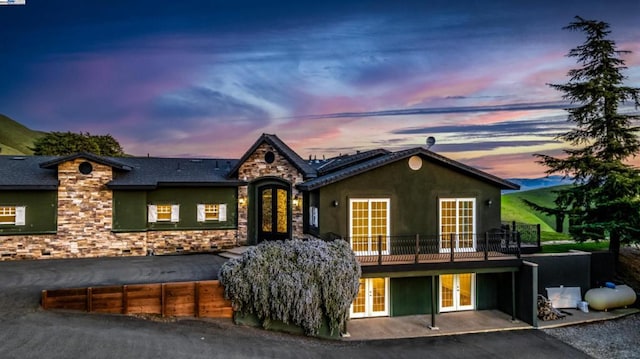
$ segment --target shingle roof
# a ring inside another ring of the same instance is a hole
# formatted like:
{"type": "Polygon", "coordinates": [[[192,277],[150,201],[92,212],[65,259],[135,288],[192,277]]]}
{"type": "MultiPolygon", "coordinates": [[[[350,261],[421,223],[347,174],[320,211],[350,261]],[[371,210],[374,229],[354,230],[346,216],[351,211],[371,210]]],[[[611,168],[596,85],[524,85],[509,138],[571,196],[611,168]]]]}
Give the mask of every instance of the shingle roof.
{"type": "Polygon", "coordinates": [[[58,185],[57,173],[56,169],[51,169],[41,168],[40,164],[51,160],[57,158],[52,156],[20,156],[2,155],[0,158],[0,190],[30,189],[35,190],[55,190],[58,185]]]}
{"type": "Polygon", "coordinates": [[[325,161],[319,166],[315,168],[320,176],[327,173],[333,172],[339,169],[354,165],[358,163],[366,161],[376,157],[379,157],[391,153],[387,150],[381,149],[375,149],[369,151],[361,152],[351,155],[344,155],[329,159],[325,161]]]}
{"type": "Polygon", "coordinates": [[[345,179],[408,157],[415,155],[419,155],[433,162],[466,174],[492,183],[503,189],[519,189],[519,185],[513,183],[461,163],[447,158],[425,149],[419,147],[396,152],[389,152],[385,155],[373,157],[368,160],[330,172],[322,174],[318,177],[300,184],[297,187],[302,190],[313,190],[345,179]]]}
{"type": "Polygon", "coordinates": [[[257,148],[265,142],[273,147],[282,155],[295,167],[302,173],[305,179],[318,176],[316,170],[274,134],[262,134],[260,138],[250,148],[237,163],[233,169],[229,172],[229,176],[236,176],[240,167],[249,157],[249,156],[255,152],[257,148]]]}
{"type": "Polygon", "coordinates": [[[114,189],[124,189],[145,188],[150,189],[160,186],[224,186],[241,184],[243,182],[228,178],[229,171],[236,165],[237,160],[227,159],[162,158],[146,157],[124,157],[116,159],[132,169],[127,172],[116,172],[113,180],[108,183],[108,187],[114,189]]]}
{"type": "Polygon", "coordinates": [[[0,190],[40,189],[45,190],[55,190],[59,183],[57,177],[57,166],[61,163],[78,158],[85,158],[91,161],[111,166],[114,170],[114,179],[106,185],[111,189],[151,189],[163,186],[234,186],[244,183],[235,179],[227,178],[229,172],[236,164],[237,160],[227,159],[156,158],[152,157],[103,157],[85,153],[68,156],[0,156],[0,190]]]}

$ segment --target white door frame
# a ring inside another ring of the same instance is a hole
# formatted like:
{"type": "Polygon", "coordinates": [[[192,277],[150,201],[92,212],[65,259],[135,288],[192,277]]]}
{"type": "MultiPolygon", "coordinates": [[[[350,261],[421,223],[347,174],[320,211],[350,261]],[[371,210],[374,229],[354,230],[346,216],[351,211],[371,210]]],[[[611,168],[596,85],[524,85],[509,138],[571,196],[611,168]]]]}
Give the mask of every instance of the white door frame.
{"type": "Polygon", "coordinates": [[[439,306],[440,312],[460,311],[469,310],[474,310],[476,302],[475,298],[476,294],[476,277],[475,273],[461,273],[459,274],[444,274],[439,276],[439,306]],[[453,302],[451,306],[443,307],[443,282],[442,277],[445,275],[451,275],[453,279],[453,302]],[[460,288],[460,275],[470,275],[470,280],[469,282],[470,288],[460,288]],[[467,291],[471,301],[470,305],[464,305],[460,304],[462,291],[467,291]]]}
{"type": "MultiPolygon", "coordinates": [[[[439,221],[439,236],[440,240],[438,241],[440,253],[450,253],[451,250],[449,246],[443,246],[443,235],[442,231],[443,223],[443,219],[442,202],[455,202],[456,206],[456,218],[455,229],[454,252],[475,252],[477,240],[476,235],[476,219],[477,217],[476,198],[440,198],[438,211],[439,221]],[[472,202],[472,228],[471,233],[460,233],[460,227],[461,226],[459,209],[458,204],[461,202],[472,202]],[[460,235],[472,235],[472,247],[460,247],[460,235]]],[[[451,237],[446,239],[451,240],[451,237]]]]}
{"type": "Polygon", "coordinates": [[[355,255],[377,255],[379,251],[373,250],[374,244],[377,248],[377,243],[378,237],[371,234],[372,230],[371,215],[371,203],[374,202],[385,203],[386,205],[385,233],[382,244],[385,249],[381,251],[381,255],[388,255],[390,252],[390,207],[391,203],[390,198],[349,198],[349,235],[350,245],[353,251],[354,246],[353,241],[354,236],[353,229],[353,207],[354,203],[367,203],[368,207],[368,214],[369,214],[367,234],[367,248],[365,251],[359,250],[354,250],[355,255]]]}
{"type": "MultiPolygon", "coordinates": [[[[376,317],[389,315],[389,278],[387,277],[385,278],[360,278],[361,283],[365,283],[363,287],[361,284],[361,288],[365,287],[364,288],[365,311],[360,313],[353,313],[353,303],[350,307],[350,318],[376,317]],[[374,295],[373,286],[373,281],[377,279],[384,279],[384,310],[380,311],[374,311],[373,308],[374,295]]],[[[359,297],[363,293],[358,293],[359,297]]]]}

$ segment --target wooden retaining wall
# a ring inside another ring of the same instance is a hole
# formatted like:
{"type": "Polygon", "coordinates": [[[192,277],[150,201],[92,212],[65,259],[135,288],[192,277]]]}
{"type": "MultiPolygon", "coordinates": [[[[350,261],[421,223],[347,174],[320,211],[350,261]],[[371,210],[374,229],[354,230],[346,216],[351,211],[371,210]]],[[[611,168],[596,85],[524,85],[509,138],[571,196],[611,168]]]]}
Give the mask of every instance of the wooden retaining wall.
{"type": "Polygon", "coordinates": [[[74,310],[101,313],[142,314],[160,315],[166,317],[232,318],[233,313],[231,302],[224,298],[224,287],[216,280],[210,281],[184,282],[111,286],[52,290],[42,290],[41,304],[44,310],[55,309],[74,310]]]}

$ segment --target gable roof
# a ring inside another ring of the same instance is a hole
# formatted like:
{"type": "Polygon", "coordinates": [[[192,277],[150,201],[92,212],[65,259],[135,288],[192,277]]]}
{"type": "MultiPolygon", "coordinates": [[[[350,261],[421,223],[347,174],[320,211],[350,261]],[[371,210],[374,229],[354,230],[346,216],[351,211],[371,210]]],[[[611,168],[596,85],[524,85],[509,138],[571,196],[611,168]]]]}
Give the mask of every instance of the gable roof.
{"type": "Polygon", "coordinates": [[[129,171],[131,168],[121,162],[119,157],[117,161],[113,158],[100,156],[92,153],[86,152],[79,152],[71,155],[56,157],[49,161],[41,162],[40,167],[44,168],[53,169],[58,167],[62,163],[74,160],[79,158],[83,158],[93,162],[112,167],[116,169],[125,171],[129,171]]]}
{"type": "Polygon", "coordinates": [[[415,155],[419,155],[435,163],[462,173],[482,180],[493,184],[503,189],[519,189],[519,185],[450,159],[420,147],[394,152],[388,152],[381,156],[375,156],[365,161],[359,162],[354,165],[341,168],[331,172],[323,173],[318,177],[300,184],[297,187],[302,190],[313,190],[386,165],[415,155]]]}
{"type": "Polygon", "coordinates": [[[282,155],[301,173],[305,179],[312,178],[317,176],[317,171],[308,163],[282,141],[276,135],[263,133],[261,136],[242,157],[237,163],[233,169],[229,172],[229,176],[237,176],[240,167],[263,143],[267,143],[273,147],[282,155]]]}

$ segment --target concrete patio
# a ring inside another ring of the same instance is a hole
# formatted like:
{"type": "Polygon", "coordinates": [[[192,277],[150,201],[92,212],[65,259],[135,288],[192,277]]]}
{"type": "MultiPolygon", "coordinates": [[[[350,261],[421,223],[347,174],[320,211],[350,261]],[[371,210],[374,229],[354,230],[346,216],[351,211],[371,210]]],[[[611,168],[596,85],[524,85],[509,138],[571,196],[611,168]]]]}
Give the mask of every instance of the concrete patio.
{"type": "MultiPolygon", "coordinates": [[[[390,339],[465,334],[528,329],[535,329],[530,325],[521,321],[512,322],[510,315],[497,310],[485,310],[481,311],[467,311],[436,314],[436,325],[439,329],[430,329],[431,321],[431,315],[419,315],[396,317],[388,317],[353,319],[348,322],[348,330],[349,336],[343,339],[348,340],[363,340],[390,339]]],[[[606,312],[600,311],[592,311],[585,313],[575,309],[564,310],[571,314],[562,319],[551,321],[538,321],[538,328],[542,329],[614,319],[640,312],[638,308],[621,308],[606,312]]]]}

